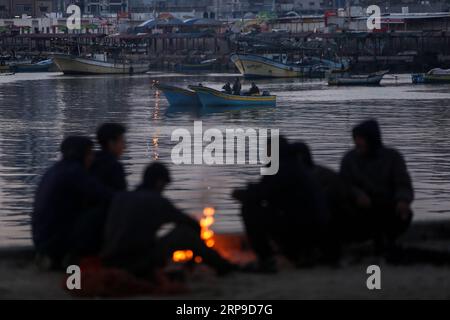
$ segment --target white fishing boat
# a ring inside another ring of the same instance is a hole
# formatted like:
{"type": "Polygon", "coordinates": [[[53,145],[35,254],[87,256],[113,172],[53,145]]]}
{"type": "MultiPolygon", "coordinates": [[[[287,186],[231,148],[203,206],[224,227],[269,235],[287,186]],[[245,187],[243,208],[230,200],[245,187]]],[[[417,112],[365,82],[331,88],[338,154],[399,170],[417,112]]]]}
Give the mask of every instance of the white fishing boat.
{"type": "Polygon", "coordinates": [[[305,77],[313,77],[323,75],[326,70],[344,69],[348,68],[348,62],[336,62],[329,60],[312,57],[308,58],[303,61],[296,63],[292,63],[288,62],[287,54],[274,54],[266,55],[244,54],[234,54],[229,57],[242,75],[247,78],[282,78],[305,77]]]}
{"type": "Polygon", "coordinates": [[[378,72],[367,75],[351,75],[347,73],[332,73],[328,78],[328,84],[331,85],[355,86],[379,85],[384,76],[390,71],[384,70],[378,72]]]}
{"type": "Polygon", "coordinates": [[[108,60],[105,54],[95,55],[91,58],[80,57],[68,55],[57,54],[53,56],[53,60],[63,74],[129,74],[144,73],[149,71],[149,64],[129,62],[108,61],[108,60]]]}

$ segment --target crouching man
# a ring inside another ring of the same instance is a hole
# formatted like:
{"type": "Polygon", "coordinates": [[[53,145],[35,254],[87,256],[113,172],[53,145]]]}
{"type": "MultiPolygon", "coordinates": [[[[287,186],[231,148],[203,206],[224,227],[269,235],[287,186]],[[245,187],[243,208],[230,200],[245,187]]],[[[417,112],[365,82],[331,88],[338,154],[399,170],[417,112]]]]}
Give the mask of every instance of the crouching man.
{"type": "Polygon", "coordinates": [[[169,200],[162,196],[162,192],[171,180],[169,171],[163,164],[153,163],[146,168],[142,183],[135,191],[120,193],[116,196],[111,205],[106,225],[102,258],[105,265],[122,268],[139,277],[151,278],[156,270],[164,266],[171,257],[173,252],[179,250],[192,250],[195,256],[202,256],[202,261],[216,270],[220,276],[231,271],[233,266],[215,251],[207,247],[200,237],[200,227],[198,222],[176,208],[169,200]],[[156,237],[162,226],[169,223],[175,224],[175,228],[163,237],[156,237]]]}
{"type": "Polygon", "coordinates": [[[353,133],[355,147],[346,154],[342,161],[340,172],[343,179],[352,186],[354,199],[358,207],[359,215],[352,223],[356,239],[372,238],[379,250],[391,249],[395,247],[395,239],[408,229],[413,215],[411,204],[414,198],[414,192],[412,182],[403,156],[397,150],[385,146],[382,141],[381,131],[376,120],[368,120],[355,127],[353,133]]]}

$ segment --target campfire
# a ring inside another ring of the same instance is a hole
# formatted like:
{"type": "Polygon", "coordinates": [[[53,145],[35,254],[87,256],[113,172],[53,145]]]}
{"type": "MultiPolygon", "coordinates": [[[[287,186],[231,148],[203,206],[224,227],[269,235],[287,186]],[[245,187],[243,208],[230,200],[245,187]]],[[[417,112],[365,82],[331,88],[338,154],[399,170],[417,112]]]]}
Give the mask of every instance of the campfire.
{"type": "MultiPolygon", "coordinates": [[[[201,237],[207,246],[211,248],[214,247],[215,243],[214,236],[214,232],[210,228],[215,222],[214,218],[215,210],[213,207],[206,207],[203,211],[203,215],[199,222],[201,227],[201,237]]],[[[173,252],[172,259],[174,262],[181,263],[193,260],[197,263],[201,263],[203,259],[199,256],[194,257],[194,253],[190,250],[178,250],[173,252]]]]}

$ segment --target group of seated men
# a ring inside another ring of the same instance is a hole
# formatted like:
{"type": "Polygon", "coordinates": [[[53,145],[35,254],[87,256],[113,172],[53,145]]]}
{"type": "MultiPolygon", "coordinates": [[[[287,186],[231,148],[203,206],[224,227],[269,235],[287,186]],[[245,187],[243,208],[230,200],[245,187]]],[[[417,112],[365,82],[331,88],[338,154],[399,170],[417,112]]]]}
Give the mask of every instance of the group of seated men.
{"type": "Polygon", "coordinates": [[[89,138],[81,136],[69,136],[61,144],[62,159],[54,164],[44,175],[37,189],[32,217],[32,235],[39,261],[48,267],[58,269],[73,264],[78,264],[83,257],[99,256],[105,266],[119,268],[140,277],[151,278],[155,271],[165,265],[175,250],[191,249],[197,255],[202,257],[202,261],[216,270],[218,274],[225,274],[235,268],[215,251],[207,247],[200,237],[200,227],[197,221],[179,210],[161,194],[171,179],[170,172],[163,164],[156,162],[146,167],[141,184],[133,191],[127,191],[127,186],[124,169],[119,159],[125,148],[125,128],[119,124],[107,123],[98,128],[97,139],[102,151],[93,152],[93,143],[89,138]],[[156,235],[162,225],[174,224],[172,230],[163,236],[156,235]]]}
{"type": "MultiPolygon", "coordinates": [[[[258,183],[250,184],[246,189],[233,191],[233,196],[242,203],[242,216],[248,239],[258,259],[239,270],[244,271],[270,273],[277,271],[276,253],[281,253],[299,267],[319,262],[334,262],[340,259],[341,246],[348,242],[374,240],[376,250],[384,252],[394,247],[396,238],[406,230],[412,219],[411,205],[414,196],[412,184],[404,159],[399,152],[383,144],[378,123],[374,120],[367,120],[353,129],[354,148],[344,156],[339,173],[314,163],[309,147],[302,142],[290,143],[280,136],[279,156],[280,162],[278,174],[263,177],[258,183]]],[[[70,136],[61,143],[62,158],[46,171],[37,189],[32,220],[32,236],[39,259],[48,263],[49,267],[60,268],[78,262],[85,256],[99,256],[105,265],[122,269],[140,277],[148,278],[165,266],[174,251],[190,249],[221,276],[238,269],[201,240],[199,223],[175,207],[162,193],[171,180],[170,172],[162,163],[154,162],[146,168],[140,185],[134,191],[128,191],[124,168],[119,159],[125,148],[125,129],[121,124],[107,123],[98,128],[97,137],[101,150],[93,153],[94,143],[85,136],[70,136]],[[161,227],[170,223],[175,226],[163,236],[158,236],[161,227]]]]}

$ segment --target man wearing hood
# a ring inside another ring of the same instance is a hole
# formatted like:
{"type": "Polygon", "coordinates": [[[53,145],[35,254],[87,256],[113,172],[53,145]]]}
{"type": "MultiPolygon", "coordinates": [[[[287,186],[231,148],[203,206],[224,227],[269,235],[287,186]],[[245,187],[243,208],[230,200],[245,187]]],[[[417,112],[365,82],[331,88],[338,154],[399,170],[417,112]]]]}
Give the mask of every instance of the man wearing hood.
{"type": "Polygon", "coordinates": [[[396,238],[408,228],[412,218],[412,211],[410,206],[414,198],[414,193],[411,179],[405,162],[402,156],[397,150],[384,146],[379,126],[376,120],[368,120],[355,127],[353,131],[353,136],[355,147],[344,156],[341,164],[340,173],[343,179],[352,185],[352,194],[360,213],[358,220],[353,225],[356,238],[370,238],[375,240],[380,250],[385,245],[392,245],[396,238]]]}
{"type": "Polygon", "coordinates": [[[97,206],[101,207],[111,199],[112,193],[93,177],[89,175],[88,170],[92,163],[93,157],[93,142],[88,138],[80,136],[69,136],[61,144],[62,159],[47,170],[38,186],[35,196],[34,209],[32,215],[32,233],[34,245],[39,256],[44,257],[51,263],[51,267],[61,267],[63,262],[84,256],[99,253],[104,218],[99,210],[94,210],[97,206]]]}

